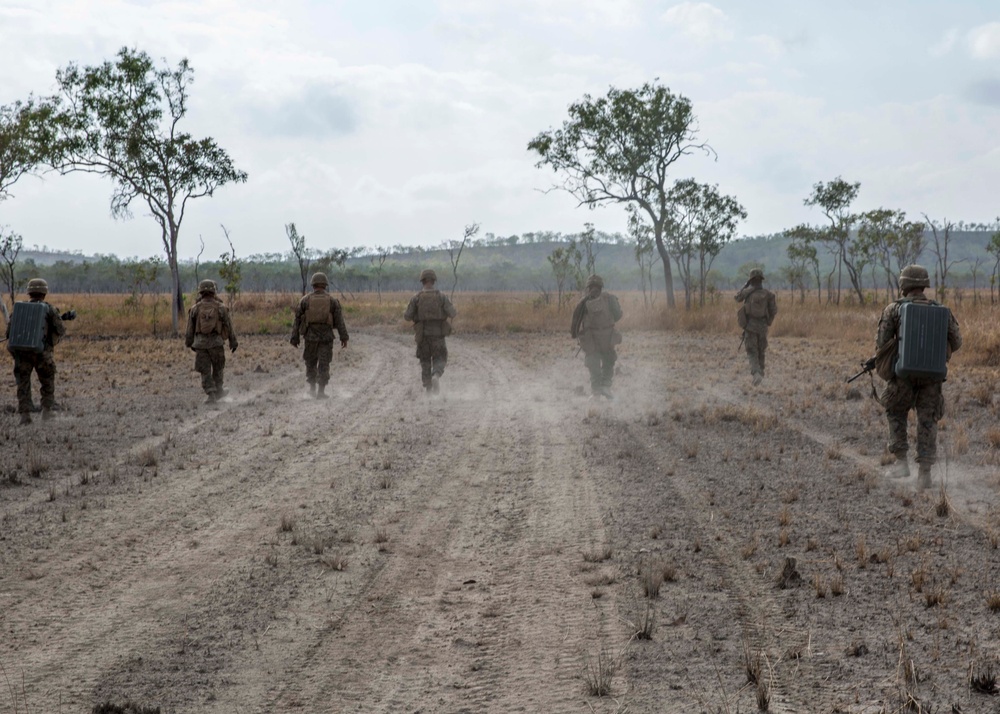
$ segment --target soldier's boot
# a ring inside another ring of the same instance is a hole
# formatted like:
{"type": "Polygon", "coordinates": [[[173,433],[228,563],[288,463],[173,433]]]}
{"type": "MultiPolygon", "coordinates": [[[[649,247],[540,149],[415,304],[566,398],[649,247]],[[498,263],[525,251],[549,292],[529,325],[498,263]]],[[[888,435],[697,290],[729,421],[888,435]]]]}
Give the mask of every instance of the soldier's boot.
{"type": "Polygon", "coordinates": [[[209,392],[206,399],[205,404],[215,404],[217,401],[217,397],[215,392],[209,392]]]}
{"type": "Polygon", "coordinates": [[[601,387],[601,393],[606,399],[610,400],[614,400],[614,395],[609,386],[601,387]]]}
{"type": "Polygon", "coordinates": [[[763,374],[758,372],[753,374],[752,381],[753,386],[757,386],[761,384],[763,379],[763,374]]]}
{"type": "Polygon", "coordinates": [[[920,463],[918,466],[918,486],[921,491],[930,488],[932,485],[931,472],[931,464],[925,463],[920,463]]]}
{"type": "Polygon", "coordinates": [[[32,418],[30,414],[26,412],[21,412],[19,424],[23,425],[30,424],[32,423],[32,418]]]}
{"type": "Polygon", "coordinates": [[[439,393],[440,389],[440,375],[434,374],[431,379],[430,391],[435,394],[439,393]]]}
{"type": "Polygon", "coordinates": [[[313,381],[308,384],[309,390],[309,395],[314,396],[316,392],[316,385],[313,381]]]}
{"type": "Polygon", "coordinates": [[[910,474],[909,466],[905,456],[901,457],[897,457],[896,461],[891,468],[889,473],[892,478],[909,478],[910,474]]]}
{"type": "Polygon", "coordinates": [[[216,398],[220,400],[225,397],[229,394],[229,390],[225,389],[220,386],[216,391],[216,398]]]}
{"type": "Polygon", "coordinates": [[[54,418],[51,408],[42,408],[41,417],[43,421],[49,421],[54,418]]]}
{"type": "Polygon", "coordinates": [[[316,399],[327,399],[330,397],[325,392],[325,386],[327,385],[319,384],[316,395],[316,399]]]}

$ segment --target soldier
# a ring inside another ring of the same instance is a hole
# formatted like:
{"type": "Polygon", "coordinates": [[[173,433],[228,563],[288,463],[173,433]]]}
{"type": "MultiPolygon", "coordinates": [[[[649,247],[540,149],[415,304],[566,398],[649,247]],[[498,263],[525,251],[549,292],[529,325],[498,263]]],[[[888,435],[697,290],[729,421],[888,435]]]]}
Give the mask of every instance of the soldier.
{"type": "MultiPolygon", "coordinates": [[[[891,472],[894,477],[905,478],[910,475],[907,459],[908,446],[907,433],[908,412],[915,408],[917,417],[917,458],[920,489],[928,488],[931,484],[931,467],[936,461],[937,422],[943,414],[944,402],[942,391],[943,377],[899,377],[893,372],[880,399],[886,412],[890,438],[888,448],[896,457],[897,461],[891,472]]],[[[908,265],[900,272],[899,286],[902,297],[890,304],[883,311],[878,325],[876,348],[882,348],[888,341],[901,341],[901,307],[908,302],[926,305],[939,305],[924,295],[924,289],[930,286],[928,271],[920,265],[908,265]]],[[[946,307],[940,306],[947,311],[947,343],[944,353],[944,360],[961,347],[962,339],[957,321],[946,307]]],[[[927,339],[920,347],[930,349],[927,339]]]]}
{"type": "Polygon", "coordinates": [[[735,297],[735,301],[743,303],[738,311],[738,323],[743,330],[743,340],[751,369],[753,386],[759,385],[763,379],[765,367],[765,355],[768,344],[767,339],[768,329],[773,322],[777,312],[776,298],[773,293],[762,286],[764,279],[763,271],[755,268],[751,270],[748,280],[735,297]]]}
{"type": "Polygon", "coordinates": [[[614,328],[615,323],[621,319],[622,311],[618,300],[614,295],[603,292],[604,281],[599,275],[590,275],[586,282],[586,292],[574,310],[571,323],[571,336],[579,339],[580,345],[585,355],[585,363],[590,373],[592,399],[602,396],[608,399],[614,399],[611,389],[617,355],[614,347],[622,342],[621,334],[614,328]]]}
{"type": "Polygon", "coordinates": [[[449,298],[436,288],[436,274],[434,270],[426,269],[421,272],[419,278],[423,289],[412,297],[404,313],[404,319],[414,323],[416,346],[416,356],[420,361],[422,383],[427,393],[437,393],[440,387],[439,382],[447,363],[446,337],[451,334],[452,328],[448,318],[454,318],[457,313],[449,298]]]}
{"type": "Polygon", "coordinates": [[[14,307],[14,314],[7,326],[8,351],[12,354],[14,362],[14,372],[17,388],[18,410],[20,414],[20,424],[31,424],[32,418],[31,373],[37,372],[40,384],[42,420],[51,420],[54,404],[56,365],[54,361],[54,347],[65,333],[63,318],[70,320],[76,316],[72,311],[61,316],[55,308],[44,300],[48,291],[47,282],[40,278],[30,279],[27,285],[27,293],[30,299],[29,303],[17,303],[14,307]],[[17,317],[19,305],[44,305],[40,321],[30,320],[36,325],[27,327],[26,332],[39,333],[29,337],[24,346],[19,339],[12,339],[11,325],[17,317]],[[28,342],[37,342],[33,347],[26,346],[28,342]]]}
{"type": "Polygon", "coordinates": [[[201,374],[202,387],[207,395],[206,404],[212,404],[225,397],[228,391],[224,389],[224,371],[226,360],[224,345],[228,341],[231,352],[235,352],[238,345],[228,310],[216,296],[216,284],[210,280],[203,280],[199,285],[199,299],[190,310],[186,333],[185,345],[196,353],[194,369],[201,374]]]}
{"type": "Polygon", "coordinates": [[[310,394],[319,399],[329,398],[325,390],[330,378],[330,364],[333,356],[334,328],[338,331],[340,344],[342,349],[347,347],[349,338],[345,324],[340,303],[328,293],[328,279],[324,273],[318,272],[312,276],[311,283],[314,292],[302,297],[296,309],[292,335],[289,341],[292,346],[298,347],[301,335],[305,337],[305,345],[303,355],[306,367],[306,374],[310,394]]]}

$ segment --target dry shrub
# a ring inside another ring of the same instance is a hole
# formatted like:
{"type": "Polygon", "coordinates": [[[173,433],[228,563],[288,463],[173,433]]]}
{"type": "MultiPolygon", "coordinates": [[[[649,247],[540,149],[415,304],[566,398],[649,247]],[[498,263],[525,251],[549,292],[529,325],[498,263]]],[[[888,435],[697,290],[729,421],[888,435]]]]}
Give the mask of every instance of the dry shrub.
{"type": "Polygon", "coordinates": [[[985,435],[986,441],[991,448],[995,450],[1000,450],[1000,427],[992,427],[986,430],[985,435]]]}
{"type": "Polygon", "coordinates": [[[601,697],[611,695],[613,679],[618,670],[620,662],[616,657],[605,649],[601,649],[595,657],[588,657],[584,671],[584,679],[587,693],[593,696],[601,697]]]}
{"type": "Polygon", "coordinates": [[[645,597],[652,599],[659,597],[660,589],[664,579],[664,565],[661,560],[654,558],[649,558],[644,561],[640,567],[640,583],[645,597]]]}
{"type": "Polygon", "coordinates": [[[611,547],[606,545],[593,548],[582,553],[583,561],[590,563],[594,563],[603,562],[610,559],[612,555],[612,551],[611,547]]]}

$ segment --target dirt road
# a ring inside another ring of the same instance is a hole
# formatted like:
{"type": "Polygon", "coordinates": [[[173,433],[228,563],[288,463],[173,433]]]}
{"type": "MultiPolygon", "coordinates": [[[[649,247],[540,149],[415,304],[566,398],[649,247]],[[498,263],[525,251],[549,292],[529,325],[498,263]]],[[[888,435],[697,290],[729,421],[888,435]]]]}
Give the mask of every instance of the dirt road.
{"type": "MultiPolygon", "coordinates": [[[[809,346],[779,341],[767,384],[751,393],[741,364],[713,338],[637,334],[623,349],[615,403],[591,404],[581,392],[587,376],[567,340],[553,336],[455,337],[442,396],[424,398],[409,337],[378,331],[357,335],[333,366],[338,382],[326,403],[308,399],[296,353],[276,339],[249,338],[230,362],[231,396],[217,409],[202,407],[187,354],[170,342],[120,361],[125,344],[79,345],[63,365],[65,411],[51,424],[17,428],[14,414],[3,415],[4,458],[0,500],[0,712],[83,712],[99,703],[132,701],[168,712],[676,712],[753,710],[763,689],[771,711],[871,711],[906,697],[977,712],[991,700],[969,689],[969,675],[997,659],[1000,615],[987,605],[998,584],[996,476],[988,451],[976,448],[950,463],[950,513],[938,515],[939,493],[914,494],[911,482],[890,482],[880,475],[881,423],[877,408],[822,375],[840,356],[828,355],[812,380],[795,379],[809,346]],[[798,581],[777,585],[787,557],[796,557],[798,581]],[[761,686],[748,685],[748,662],[758,661],[761,686]],[[611,689],[602,699],[589,692],[603,682],[611,689]]],[[[979,423],[974,412],[952,425],[979,423]]]]}

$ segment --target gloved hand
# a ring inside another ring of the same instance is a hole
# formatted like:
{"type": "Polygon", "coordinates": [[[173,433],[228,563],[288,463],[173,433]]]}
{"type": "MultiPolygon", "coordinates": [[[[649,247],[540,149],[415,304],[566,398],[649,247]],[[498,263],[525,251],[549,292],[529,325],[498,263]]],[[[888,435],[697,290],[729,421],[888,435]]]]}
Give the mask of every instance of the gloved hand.
{"type": "Polygon", "coordinates": [[[63,313],[60,317],[61,320],[66,321],[71,321],[76,319],[77,315],[76,310],[70,310],[63,313]]]}
{"type": "Polygon", "coordinates": [[[298,335],[296,335],[298,334],[294,335],[290,338],[289,343],[294,347],[298,347],[300,343],[300,339],[298,335]]]}
{"type": "Polygon", "coordinates": [[[238,346],[238,344],[233,344],[231,346],[230,345],[231,353],[233,353],[237,350],[238,346]]]}
{"type": "Polygon", "coordinates": [[[347,339],[343,339],[340,341],[341,347],[342,349],[347,347],[348,345],[348,341],[347,339]]]}

